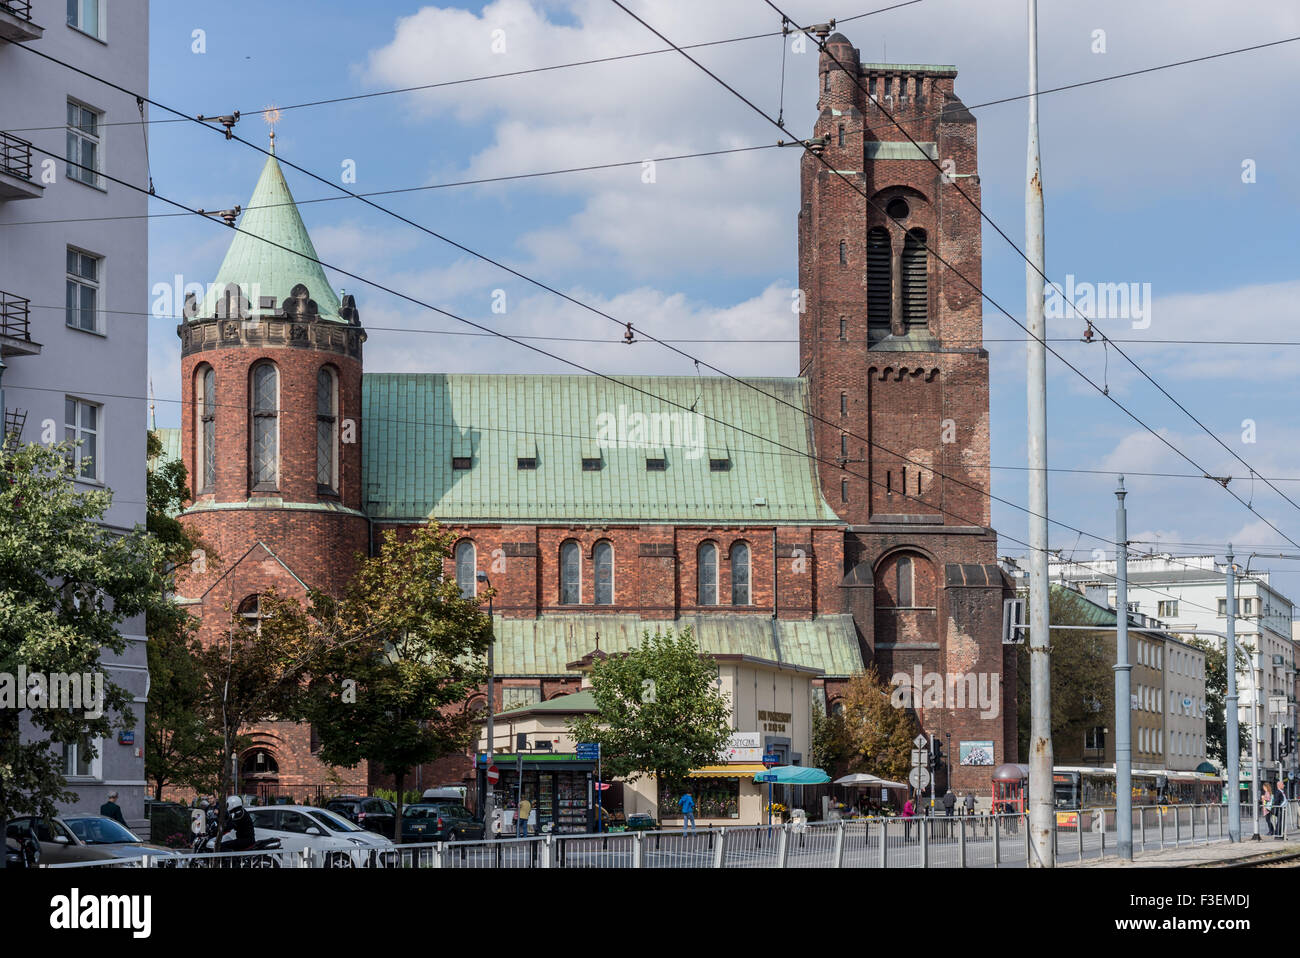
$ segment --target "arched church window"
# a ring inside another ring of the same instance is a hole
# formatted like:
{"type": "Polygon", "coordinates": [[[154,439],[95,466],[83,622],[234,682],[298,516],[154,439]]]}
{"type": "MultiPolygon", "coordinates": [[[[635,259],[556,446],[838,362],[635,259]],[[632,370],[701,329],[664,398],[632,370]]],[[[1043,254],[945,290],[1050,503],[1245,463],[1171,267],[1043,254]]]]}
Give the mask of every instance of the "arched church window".
{"type": "Polygon", "coordinates": [[[252,486],[254,490],[277,490],[279,485],[278,429],[279,393],[278,367],[268,361],[255,366],[252,371],[251,396],[251,453],[249,458],[252,474],[252,486]]]}
{"type": "Polygon", "coordinates": [[[578,605],[581,601],[581,550],[577,541],[569,540],[561,545],[560,558],[560,605],[578,605]]]}
{"type": "Polygon", "coordinates": [[[205,364],[200,367],[197,377],[195,404],[196,417],[195,428],[196,447],[194,459],[196,472],[195,487],[198,493],[213,492],[215,481],[215,373],[211,366],[205,364]]]}
{"type": "Polygon", "coordinates": [[[477,587],[476,576],[477,572],[476,549],[475,544],[470,540],[463,540],[456,545],[454,553],[455,571],[457,584],[463,597],[470,598],[475,597],[477,587]]]}
{"type": "Polygon", "coordinates": [[[731,579],[732,593],[731,602],[733,606],[749,605],[751,601],[750,590],[750,548],[747,543],[740,541],[733,544],[730,557],[731,563],[731,579]]]}
{"type": "Polygon", "coordinates": [[[595,577],[594,600],[596,605],[614,605],[614,561],[612,544],[606,539],[596,543],[593,553],[594,579],[595,577]]]}
{"type": "Polygon", "coordinates": [[[338,490],[337,417],[338,409],[337,378],[333,370],[326,365],[318,371],[317,384],[317,478],[318,492],[334,493],[338,490]]]}
{"type": "Polygon", "coordinates": [[[700,545],[697,555],[697,603],[702,606],[717,605],[717,577],[718,555],[717,544],[710,542],[706,542],[700,545]]]}

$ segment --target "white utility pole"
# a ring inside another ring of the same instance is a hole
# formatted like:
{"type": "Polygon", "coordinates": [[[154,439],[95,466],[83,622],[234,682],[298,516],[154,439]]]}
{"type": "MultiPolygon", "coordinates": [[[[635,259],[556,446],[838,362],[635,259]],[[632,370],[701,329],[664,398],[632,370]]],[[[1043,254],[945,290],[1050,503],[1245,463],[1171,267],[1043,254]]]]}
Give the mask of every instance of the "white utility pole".
{"type": "Polygon", "coordinates": [[[1225,749],[1229,820],[1229,841],[1241,842],[1240,793],[1240,767],[1239,722],[1234,607],[1234,555],[1229,542],[1226,557],[1226,613],[1225,648],[1227,687],[1225,703],[1226,737],[1225,749]]]}
{"type": "Polygon", "coordinates": [[[1029,109],[1026,201],[1026,266],[1028,443],[1029,489],[1031,722],[1029,768],[1029,824],[1031,844],[1030,867],[1054,867],[1053,750],[1051,736],[1048,546],[1048,509],[1046,431],[1046,391],[1044,210],[1038,130],[1037,0],[1028,0],[1029,69],[1029,109]]]}
{"type": "Polygon", "coordinates": [[[1131,664],[1129,660],[1127,593],[1127,529],[1125,503],[1125,493],[1122,475],[1115,494],[1117,499],[1116,526],[1116,555],[1117,561],[1116,612],[1115,719],[1116,799],[1117,803],[1116,822],[1118,852],[1121,860],[1133,861],[1132,828],[1132,800],[1131,701],[1131,664]]]}

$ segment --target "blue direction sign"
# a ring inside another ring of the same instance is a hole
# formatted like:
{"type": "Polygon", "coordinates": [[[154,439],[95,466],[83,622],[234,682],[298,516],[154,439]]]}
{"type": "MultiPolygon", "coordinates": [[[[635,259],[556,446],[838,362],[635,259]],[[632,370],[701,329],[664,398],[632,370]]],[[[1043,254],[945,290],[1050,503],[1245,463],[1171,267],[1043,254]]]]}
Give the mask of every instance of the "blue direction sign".
{"type": "Polygon", "coordinates": [[[598,761],[600,748],[598,743],[578,743],[576,747],[576,753],[579,760],[588,761],[598,761]]]}
{"type": "Polygon", "coordinates": [[[762,757],[762,763],[769,768],[776,766],[780,763],[780,758],[779,754],[773,753],[765,753],[762,757]]]}

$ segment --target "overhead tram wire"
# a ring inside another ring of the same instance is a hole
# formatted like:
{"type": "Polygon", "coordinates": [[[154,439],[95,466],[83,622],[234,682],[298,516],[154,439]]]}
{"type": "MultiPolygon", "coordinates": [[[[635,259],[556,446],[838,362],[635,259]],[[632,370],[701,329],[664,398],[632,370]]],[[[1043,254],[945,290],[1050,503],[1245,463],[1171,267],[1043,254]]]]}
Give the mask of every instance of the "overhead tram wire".
{"type": "MultiPolygon", "coordinates": [[[[357,194],[347,188],[241,137],[228,129],[224,131],[193,118],[172,107],[151,99],[145,98],[147,102],[165,111],[191,120],[205,129],[241,143],[268,157],[274,157],[280,165],[285,165],[356,199],[371,207],[436,238],[447,244],[583,309],[608,320],[620,328],[632,332],[634,328],[633,322],[620,320],[606,312],[560,290],[458,242],[439,232],[357,194]]],[[[883,446],[874,440],[843,429],[840,425],[833,423],[801,406],[766,391],[748,381],[735,376],[720,368],[671,345],[640,328],[635,328],[644,336],[698,365],[702,365],[724,377],[754,391],[771,400],[795,410],[800,414],[840,429],[853,438],[925,471],[968,489],[979,495],[1019,508],[1023,508],[994,496],[988,491],[975,484],[936,469],[931,465],[883,446]]],[[[39,51],[31,52],[128,95],[139,98],[140,94],[39,51]]],[[[438,311],[481,329],[488,329],[445,311],[438,311]]],[[[838,467],[844,474],[857,475],[852,471],[847,469],[845,464],[839,462],[838,467]]],[[[330,266],[338,272],[356,278],[355,274],[330,266]]],[[[522,346],[544,352],[538,348],[519,341],[522,346]]],[[[183,209],[189,209],[181,204],[175,203],[183,209]]],[[[49,155],[48,151],[33,148],[49,155]]],[[[1048,517],[1044,517],[1049,522],[1056,522],[1048,517]]],[[[496,335],[503,335],[496,331],[491,331],[496,335]]],[[[364,279],[361,281],[378,285],[364,279]]],[[[1071,531],[1080,531],[1071,527],[1071,531]]],[[[583,367],[584,371],[593,372],[583,367]]],[[[785,132],[784,127],[777,126],[785,132]]]]}
{"type": "MultiPolygon", "coordinates": [[[[247,231],[240,226],[231,225],[226,228],[277,248],[403,300],[520,346],[617,386],[648,397],[658,402],[693,414],[738,433],[781,448],[816,462],[834,466],[843,472],[883,488],[887,484],[850,469],[834,460],[790,446],[763,434],[736,425],[657,394],[632,383],[625,382],[576,361],[523,341],[378,282],[344,269],[265,237],[247,231]]],[[[976,528],[988,528],[982,520],[977,521],[924,501],[923,497],[904,492],[897,493],[905,499],[912,500],[976,528]]],[[[1049,517],[1049,522],[1099,542],[1107,542],[1113,545],[1113,541],[1049,517]]],[[[155,193],[157,199],[211,222],[216,221],[172,198],[155,193]]],[[[978,495],[1028,513],[1028,508],[972,486],[978,495]]],[[[141,193],[148,192],[144,188],[108,174],[100,173],[105,179],[141,193]]],[[[928,472],[954,482],[960,481],[935,469],[927,468],[928,472]]],[[[57,158],[51,151],[33,146],[34,151],[57,158]]],[[[1008,540],[1027,545],[1017,538],[1006,535],[1008,540]]],[[[80,168],[85,168],[79,163],[71,163],[80,168]]]]}
{"type": "MultiPolygon", "coordinates": [[[[1198,463],[1135,414],[1058,352],[1047,345],[1049,350],[1068,368],[1179,456],[1204,474],[1209,475],[1198,463]]],[[[679,49],[681,55],[769,123],[797,142],[802,143],[804,139],[796,136],[782,125],[776,123],[767,113],[689,54],[679,49]]],[[[1004,308],[977,284],[939,254],[927,240],[920,243],[921,247],[955,274],[1006,317],[1030,335],[1028,328],[1004,308]]],[[[868,205],[884,214],[884,210],[869,197],[864,190],[833,166],[825,157],[814,151],[807,152],[852,190],[862,196],[868,205]]],[[[1225,486],[1225,491],[1293,546],[1300,549],[1300,544],[1255,510],[1252,504],[1241,498],[1225,486]]],[[[610,1],[669,45],[673,42],[618,0],[610,1]]],[[[884,220],[901,230],[903,226],[885,215],[884,220]]]]}
{"type": "MultiPolygon", "coordinates": [[[[1110,343],[1126,361],[1194,423],[1253,474],[1257,471],[1238,453],[1209,428],[1138,363],[1106,335],[1093,318],[1086,316],[1072,300],[1046,274],[955,180],[949,183],[957,192],[1000,237],[1051,287],[1055,289],[1081,319],[1100,335],[1103,344],[1110,343]]],[[[821,50],[850,80],[865,97],[871,95],[855,72],[847,68],[830,50],[826,41],[813,35],[808,28],[796,27],[811,37],[821,50]]],[[[941,175],[945,172],[938,160],[928,154],[891,112],[877,102],[876,107],[941,175]]],[[[1265,483],[1299,512],[1300,504],[1272,484],[1265,483]]],[[[772,0],[762,0],[785,21],[795,22],[772,0]]],[[[1253,47],[1258,49],[1290,42],[1298,37],[1253,47]]],[[[1102,393],[1108,396],[1108,389],[1102,393]]]]}
{"type": "MultiPolygon", "coordinates": [[[[410,86],[328,98],[276,107],[241,112],[241,116],[262,115],[272,109],[284,111],[363,100],[461,85],[497,79],[502,79],[639,58],[674,52],[672,48],[660,49],[588,59],[544,66],[410,86]]],[[[779,36],[782,31],[774,31],[689,44],[686,49],[699,49],[779,36]]],[[[922,0],[904,0],[906,1],[851,16],[837,22],[849,22],[922,2],[922,0]]],[[[45,127],[21,128],[6,131],[11,133],[40,132],[66,129],[66,125],[45,127]]],[[[145,120],[148,124],[166,124],[182,122],[181,118],[145,120]]],[[[101,126],[136,125],[140,121],[119,121],[101,124],[101,126]]]]}

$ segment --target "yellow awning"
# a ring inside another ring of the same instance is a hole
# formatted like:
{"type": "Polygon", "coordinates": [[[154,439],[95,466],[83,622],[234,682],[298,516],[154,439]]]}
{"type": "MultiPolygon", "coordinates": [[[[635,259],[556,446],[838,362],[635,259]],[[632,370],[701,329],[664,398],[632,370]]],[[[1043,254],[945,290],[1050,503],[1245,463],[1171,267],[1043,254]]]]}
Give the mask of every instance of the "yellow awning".
{"type": "Polygon", "coordinates": [[[752,778],[755,774],[765,771],[766,767],[761,764],[734,763],[730,764],[704,766],[688,773],[687,778],[719,777],[752,778]]]}

